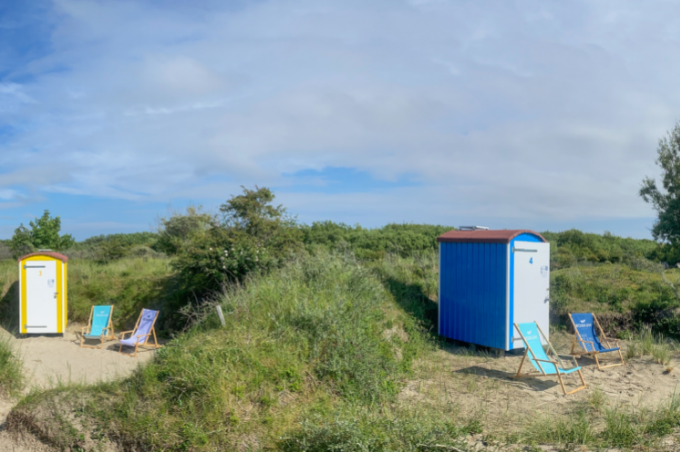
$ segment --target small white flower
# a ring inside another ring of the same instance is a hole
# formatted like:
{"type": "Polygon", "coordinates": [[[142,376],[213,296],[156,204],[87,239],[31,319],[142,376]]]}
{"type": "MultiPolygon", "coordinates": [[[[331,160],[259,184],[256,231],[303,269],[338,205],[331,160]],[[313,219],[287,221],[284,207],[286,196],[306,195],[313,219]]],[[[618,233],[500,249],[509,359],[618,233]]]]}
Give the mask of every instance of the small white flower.
{"type": "Polygon", "coordinates": [[[214,249],[210,248],[208,249],[211,251],[214,249]]]}

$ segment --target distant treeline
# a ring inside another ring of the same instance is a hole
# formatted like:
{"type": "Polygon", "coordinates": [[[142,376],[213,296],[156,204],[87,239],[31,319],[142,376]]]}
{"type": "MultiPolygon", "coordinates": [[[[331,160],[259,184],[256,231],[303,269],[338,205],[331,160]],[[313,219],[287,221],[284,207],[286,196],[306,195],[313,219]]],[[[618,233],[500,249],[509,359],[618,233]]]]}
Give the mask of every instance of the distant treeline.
{"type": "MultiPolygon", "coordinates": [[[[332,251],[343,250],[352,251],[361,259],[379,259],[388,254],[407,256],[420,252],[436,250],[438,246],[436,239],[440,235],[455,228],[451,226],[419,224],[391,224],[378,228],[367,228],[328,221],[295,225],[301,234],[301,241],[308,247],[320,246],[332,251]]],[[[622,263],[635,264],[640,258],[674,265],[680,262],[680,246],[661,244],[649,239],[622,238],[607,232],[603,234],[585,233],[576,229],[561,232],[544,232],[540,233],[551,243],[551,260],[554,268],[562,268],[585,263],[622,263]]],[[[143,255],[150,250],[156,253],[167,253],[165,230],[159,233],[149,232],[123,233],[94,236],[74,244],[65,252],[77,258],[109,260],[124,257],[130,253],[143,255]]],[[[0,247],[10,247],[10,240],[0,240],[0,247]]],[[[9,251],[5,251],[0,257],[9,258],[9,251]]]]}
{"type": "MultiPolygon", "coordinates": [[[[308,246],[320,246],[330,250],[346,250],[354,252],[361,259],[379,259],[388,254],[398,254],[402,256],[408,256],[418,252],[435,250],[439,247],[436,240],[439,235],[456,228],[451,226],[416,224],[391,224],[378,228],[365,228],[359,225],[354,226],[329,221],[298,225],[304,244],[308,246]]],[[[622,238],[606,232],[602,235],[572,229],[561,232],[546,231],[541,233],[551,244],[551,260],[554,268],[562,268],[585,263],[634,263],[641,258],[673,265],[680,262],[680,247],[663,244],[647,239],[622,238]]],[[[138,232],[94,236],[75,244],[65,252],[73,254],[75,258],[94,258],[98,249],[103,247],[109,250],[117,248],[123,249],[121,257],[133,250],[142,247],[161,253],[165,251],[159,243],[160,234],[151,232],[138,232]]],[[[8,241],[1,241],[8,245],[8,241]]]]}

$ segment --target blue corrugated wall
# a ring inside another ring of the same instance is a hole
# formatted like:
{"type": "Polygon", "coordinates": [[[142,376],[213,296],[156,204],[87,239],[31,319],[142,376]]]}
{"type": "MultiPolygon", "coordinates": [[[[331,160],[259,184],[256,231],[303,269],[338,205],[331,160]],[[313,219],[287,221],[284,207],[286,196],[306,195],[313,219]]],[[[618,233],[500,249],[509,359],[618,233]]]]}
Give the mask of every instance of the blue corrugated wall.
{"type": "Polygon", "coordinates": [[[505,349],[508,330],[506,320],[506,306],[507,244],[481,243],[450,243],[442,242],[440,246],[440,280],[439,333],[443,336],[453,339],[490,347],[505,349]]]}

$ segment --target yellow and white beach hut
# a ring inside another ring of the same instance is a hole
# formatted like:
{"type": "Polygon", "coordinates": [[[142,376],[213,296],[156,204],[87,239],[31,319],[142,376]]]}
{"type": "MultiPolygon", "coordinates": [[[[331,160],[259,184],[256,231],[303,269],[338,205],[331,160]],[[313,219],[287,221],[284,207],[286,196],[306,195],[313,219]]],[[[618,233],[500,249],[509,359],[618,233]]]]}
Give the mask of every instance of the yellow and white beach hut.
{"type": "Polygon", "coordinates": [[[20,311],[19,317],[21,334],[62,334],[66,331],[67,319],[67,256],[51,251],[40,251],[23,256],[19,259],[20,311]]]}

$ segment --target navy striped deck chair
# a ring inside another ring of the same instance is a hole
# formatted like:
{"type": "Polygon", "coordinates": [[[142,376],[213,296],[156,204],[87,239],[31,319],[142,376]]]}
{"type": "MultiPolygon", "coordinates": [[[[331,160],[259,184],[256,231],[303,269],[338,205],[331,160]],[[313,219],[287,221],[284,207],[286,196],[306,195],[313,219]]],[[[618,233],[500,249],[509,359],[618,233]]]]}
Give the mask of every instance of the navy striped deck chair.
{"type": "Polygon", "coordinates": [[[595,359],[598,369],[602,369],[619,366],[625,364],[620,348],[618,344],[619,340],[612,340],[607,338],[597,319],[593,313],[574,313],[569,314],[575,333],[570,354],[579,357],[582,355],[591,356],[595,359]],[[618,352],[621,362],[604,366],[601,366],[597,355],[610,352],[618,352]]]}

